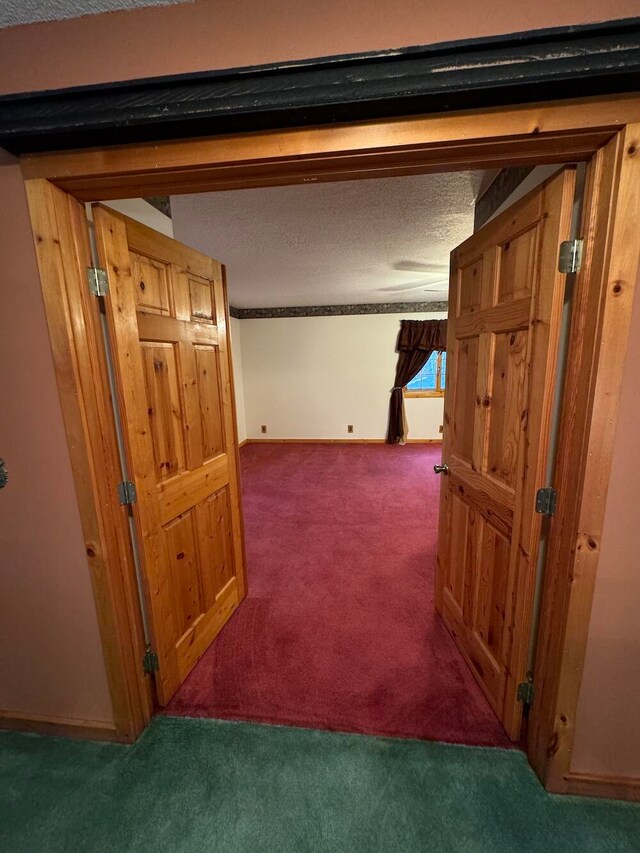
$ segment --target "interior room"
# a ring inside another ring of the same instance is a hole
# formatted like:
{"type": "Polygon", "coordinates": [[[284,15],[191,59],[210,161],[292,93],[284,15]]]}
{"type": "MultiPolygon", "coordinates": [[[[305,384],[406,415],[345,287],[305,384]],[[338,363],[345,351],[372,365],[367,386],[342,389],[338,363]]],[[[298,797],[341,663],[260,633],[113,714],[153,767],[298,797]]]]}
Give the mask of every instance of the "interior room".
{"type": "MultiPolygon", "coordinates": [[[[401,320],[427,325],[446,321],[449,295],[449,259],[452,251],[475,231],[562,169],[550,164],[528,169],[469,171],[106,202],[108,206],[208,256],[225,261],[245,537],[247,596],[161,711],[169,715],[242,720],[489,746],[510,746],[520,735],[509,737],[435,607],[440,480],[433,467],[441,464],[447,350],[434,350],[402,389],[403,435],[389,439],[389,414],[401,320]]],[[[185,582],[182,569],[172,576],[173,594],[184,612],[183,629],[198,615],[198,572],[185,582]]],[[[146,278],[143,309],[154,311],[146,278]]],[[[158,404],[147,384],[150,413],[158,404]]]]}

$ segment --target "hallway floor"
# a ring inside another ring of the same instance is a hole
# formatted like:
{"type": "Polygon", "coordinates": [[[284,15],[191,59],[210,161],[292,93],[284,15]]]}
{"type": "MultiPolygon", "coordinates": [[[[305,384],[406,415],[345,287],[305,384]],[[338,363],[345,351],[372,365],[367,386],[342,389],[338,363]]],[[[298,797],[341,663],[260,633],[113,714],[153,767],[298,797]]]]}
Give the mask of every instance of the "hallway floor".
{"type": "Polygon", "coordinates": [[[0,732],[0,849],[14,853],[184,853],[389,853],[416,853],[420,851],[457,851],[461,853],[547,853],[591,853],[636,851],[640,827],[640,804],[550,796],[541,788],[521,752],[332,733],[284,727],[158,717],[135,745],[127,746],[0,732]]]}
{"type": "Polygon", "coordinates": [[[342,731],[446,741],[473,745],[508,746],[507,737],[433,607],[439,480],[431,468],[442,452],[439,445],[388,445],[253,444],[241,450],[249,594],[167,708],[167,714],[266,722],[342,731]]]}

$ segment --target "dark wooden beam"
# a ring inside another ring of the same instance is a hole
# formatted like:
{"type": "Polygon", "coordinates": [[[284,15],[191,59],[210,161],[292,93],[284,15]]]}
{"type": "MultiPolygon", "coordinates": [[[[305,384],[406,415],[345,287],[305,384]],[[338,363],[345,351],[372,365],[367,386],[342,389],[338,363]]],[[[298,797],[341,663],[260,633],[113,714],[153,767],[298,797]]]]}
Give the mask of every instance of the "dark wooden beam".
{"type": "Polygon", "coordinates": [[[63,90],[7,95],[0,98],[0,145],[14,153],[96,146],[364,120],[573,98],[640,90],[640,18],[598,24],[550,29],[386,51],[89,86],[63,90]]]}

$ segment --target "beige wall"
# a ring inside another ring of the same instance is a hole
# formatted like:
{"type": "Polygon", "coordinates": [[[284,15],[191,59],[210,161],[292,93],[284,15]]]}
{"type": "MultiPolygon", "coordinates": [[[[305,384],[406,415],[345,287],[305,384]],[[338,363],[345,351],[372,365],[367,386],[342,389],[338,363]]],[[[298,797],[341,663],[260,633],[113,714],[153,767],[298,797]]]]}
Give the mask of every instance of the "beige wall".
{"type": "Polygon", "coordinates": [[[232,356],[235,393],[236,415],[237,419],[238,439],[240,443],[245,441],[247,437],[247,433],[245,409],[244,373],[243,364],[242,339],[242,321],[236,318],[230,318],[230,327],[231,349],[232,356]]]}
{"type": "MultiPolygon", "coordinates": [[[[437,319],[447,316],[442,314],[415,313],[291,318],[255,319],[242,320],[242,353],[247,432],[248,438],[261,438],[261,424],[268,426],[267,438],[318,439],[348,439],[347,424],[354,424],[354,439],[383,439],[386,435],[390,389],[393,383],[397,358],[395,348],[400,319],[437,319]]],[[[405,401],[410,439],[439,439],[443,413],[443,398],[419,398],[405,401]]]]}
{"type": "MultiPolygon", "coordinates": [[[[3,642],[0,654],[0,708],[101,720],[110,715],[89,581],[46,332],[23,189],[16,167],[0,167],[0,235],[4,273],[0,296],[2,405],[0,411],[0,454],[7,458],[13,482],[0,495],[0,571],[3,642]]],[[[488,5],[466,0],[453,4],[444,0],[402,0],[392,6],[385,0],[352,0],[321,4],[307,0],[272,0],[268,2],[224,3],[214,0],[198,0],[191,4],[20,27],[0,32],[0,92],[11,92],[253,64],[356,51],[372,50],[638,15],[638,0],[613,0],[606,7],[596,0],[561,4],[506,0],[488,5]]],[[[602,724],[603,691],[607,688],[616,645],[601,639],[618,632],[617,646],[623,644],[619,601],[632,595],[615,573],[632,569],[638,550],[634,522],[620,530],[620,522],[631,503],[627,500],[629,449],[617,459],[618,481],[613,484],[608,505],[608,532],[592,625],[601,653],[591,644],[581,704],[576,758],[582,767],[601,765],[602,759],[587,756],[586,748],[602,724]]],[[[608,701],[614,700],[616,716],[612,725],[624,732],[624,721],[635,718],[620,674],[608,701]]],[[[629,362],[622,411],[635,404],[638,359],[629,362]]],[[[606,764],[609,771],[630,769],[624,748],[619,744],[606,764]]],[[[619,445],[630,447],[634,432],[627,427],[619,445]]]]}
{"type": "Polygon", "coordinates": [[[83,17],[76,20],[17,27],[0,33],[0,87],[2,92],[55,87],[221,68],[228,68],[327,55],[374,50],[468,38],[561,25],[575,24],[639,15],[638,0],[611,0],[606,6],[597,0],[573,0],[567,3],[533,3],[528,0],[494,0],[490,3],[480,3],[475,0],[400,0],[392,5],[386,0],[348,0],[320,3],[315,0],[248,0],[242,3],[217,0],[197,0],[183,5],[83,17]]]}
{"type": "Polygon", "coordinates": [[[640,587],[640,398],[638,391],[640,376],[640,295],[636,295],[629,348],[627,353],[619,415],[615,436],[615,446],[585,665],[576,722],[576,735],[571,767],[574,772],[640,777],[640,587]]]}
{"type": "Polygon", "coordinates": [[[0,496],[0,711],[107,722],[112,719],[95,609],[49,343],[23,184],[18,166],[6,158],[0,166],[0,180],[3,202],[0,206],[0,257],[4,258],[0,292],[0,454],[6,461],[10,480],[0,496]]]}

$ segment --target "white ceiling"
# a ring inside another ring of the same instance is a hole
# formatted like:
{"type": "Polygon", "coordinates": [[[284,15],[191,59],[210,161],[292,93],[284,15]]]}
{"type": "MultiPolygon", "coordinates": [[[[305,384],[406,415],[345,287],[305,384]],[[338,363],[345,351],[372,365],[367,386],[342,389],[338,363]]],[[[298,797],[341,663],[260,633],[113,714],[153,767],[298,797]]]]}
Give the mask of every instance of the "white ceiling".
{"type": "Polygon", "coordinates": [[[0,0],[0,29],[16,25],[78,17],[84,15],[138,8],[139,7],[169,5],[185,2],[192,2],[192,0],[0,0]]]}
{"type": "Polygon", "coordinates": [[[373,303],[439,301],[447,298],[447,274],[450,251],[473,232],[474,200],[482,178],[482,172],[459,172],[455,173],[301,185],[171,197],[174,237],[226,264],[230,303],[237,308],[256,308],[373,303]]]}

